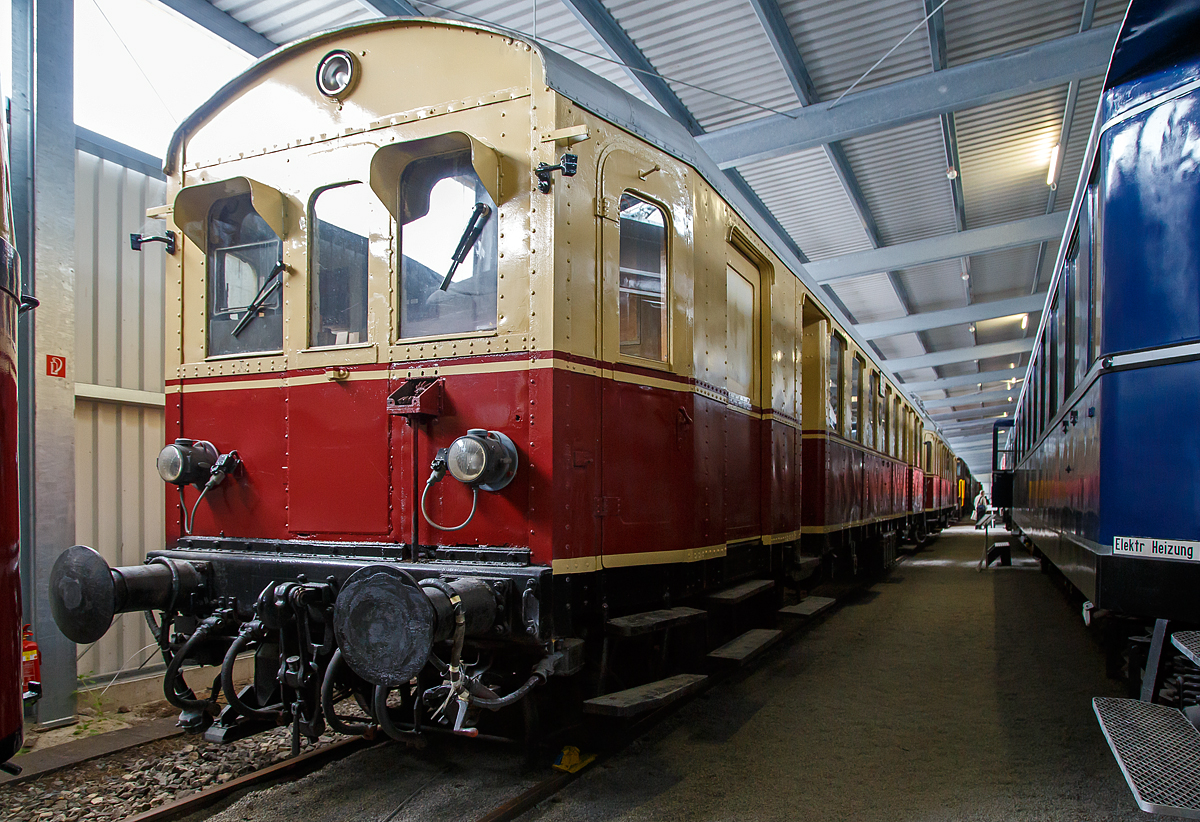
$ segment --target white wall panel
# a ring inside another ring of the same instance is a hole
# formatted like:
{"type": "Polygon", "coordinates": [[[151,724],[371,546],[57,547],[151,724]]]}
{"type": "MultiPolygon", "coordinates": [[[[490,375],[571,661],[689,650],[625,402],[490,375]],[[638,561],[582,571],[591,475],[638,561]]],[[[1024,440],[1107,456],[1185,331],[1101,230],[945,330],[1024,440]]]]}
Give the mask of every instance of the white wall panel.
{"type": "MultiPolygon", "coordinates": [[[[77,384],[163,393],[163,310],[164,255],[162,244],[146,245],[140,253],[129,248],[129,234],[162,229],[145,218],[146,209],[164,202],[165,182],[82,150],[76,156],[76,325],[75,372],[77,384]]],[[[76,398],[75,411],[76,445],[76,541],[97,549],[112,566],[142,563],[147,551],[162,547],[164,536],[164,489],[152,462],[165,439],[163,410],[157,408],[76,398]]],[[[140,612],[118,616],[113,629],[91,647],[79,647],[78,674],[107,682],[126,664],[130,670],[153,654],[137,652],[153,641],[140,612]]],[[[151,659],[149,668],[162,664],[159,659],[151,659]]]]}

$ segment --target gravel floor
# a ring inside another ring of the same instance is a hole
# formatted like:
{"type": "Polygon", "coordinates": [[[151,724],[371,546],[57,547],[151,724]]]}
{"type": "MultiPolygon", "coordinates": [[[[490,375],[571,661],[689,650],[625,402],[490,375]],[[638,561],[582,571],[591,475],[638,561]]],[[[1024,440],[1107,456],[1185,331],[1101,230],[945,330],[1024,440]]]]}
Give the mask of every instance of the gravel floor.
{"type": "MultiPolygon", "coordinates": [[[[228,745],[209,743],[196,736],[177,737],[149,744],[88,762],[15,785],[0,786],[0,819],[39,822],[114,822],[215,784],[220,784],[290,756],[290,730],[282,728],[228,745]]],[[[317,745],[329,744],[333,737],[318,740],[317,745]]]]}

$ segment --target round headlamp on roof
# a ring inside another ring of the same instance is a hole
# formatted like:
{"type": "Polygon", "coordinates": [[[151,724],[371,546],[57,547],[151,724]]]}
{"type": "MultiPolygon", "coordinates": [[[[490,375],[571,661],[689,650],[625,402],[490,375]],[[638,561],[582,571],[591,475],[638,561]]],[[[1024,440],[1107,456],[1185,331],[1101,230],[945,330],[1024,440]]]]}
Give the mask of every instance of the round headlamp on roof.
{"type": "Polygon", "coordinates": [[[341,99],[349,93],[357,81],[360,71],[359,63],[353,54],[348,51],[339,49],[330,52],[323,57],[318,65],[316,73],[316,84],[320,92],[325,96],[332,99],[341,99]]]}

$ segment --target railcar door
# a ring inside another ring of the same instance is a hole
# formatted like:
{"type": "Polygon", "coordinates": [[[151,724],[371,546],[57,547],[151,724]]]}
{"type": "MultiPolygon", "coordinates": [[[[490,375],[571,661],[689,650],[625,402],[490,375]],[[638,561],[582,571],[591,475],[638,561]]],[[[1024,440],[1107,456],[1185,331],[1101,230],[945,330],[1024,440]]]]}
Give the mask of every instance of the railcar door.
{"type": "Polygon", "coordinates": [[[601,371],[601,497],[597,502],[604,567],[682,561],[692,546],[693,396],[689,382],[679,374],[678,336],[688,312],[676,296],[685,292],[691,235],[690,196],[686,183],[651,158],[616,149],[604,158],[601,170],[599,212],[601,252],[598,259],[601,371]]]}
{"type": "Polygon", "coordinates": [[[288,531],[299,536],[380,539],[389,531],[389,419],[386,412],[388,370],[377,363],[381,338],[386,343],[387,326],[373,318],[387,317],[387,265],[391,237],[387,213],[364,181],[350,180],[316,187],[308,204],[308,320],[288,329],[295,352],[295,366],[286,379],[288,531]]]}

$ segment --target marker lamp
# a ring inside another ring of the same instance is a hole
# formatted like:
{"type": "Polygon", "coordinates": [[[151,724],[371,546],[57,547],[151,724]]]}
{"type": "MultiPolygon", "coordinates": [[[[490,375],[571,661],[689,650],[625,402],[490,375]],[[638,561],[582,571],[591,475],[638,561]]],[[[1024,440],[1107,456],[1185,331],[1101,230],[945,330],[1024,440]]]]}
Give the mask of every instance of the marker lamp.
{"type": "Polygon", "coordinates": [[[489,491],[498,491],[508,485],[516,475],[518,461],[516,448],[512,440],[501,432],[482,429],[469,429],[467,434],[456,439],[449,448],[446,459],[448,470],[455,479],[467,485],[489,491]]]}
{"type": "Polygon", "coordinates": [[[161,478],[168,483],[181,486],[189,484],[202,484],[208,480],[212,467],[219,455],[217,449],[209,442],[180,438],[162,449],[157,459],[157,468],[161,478]]]}

